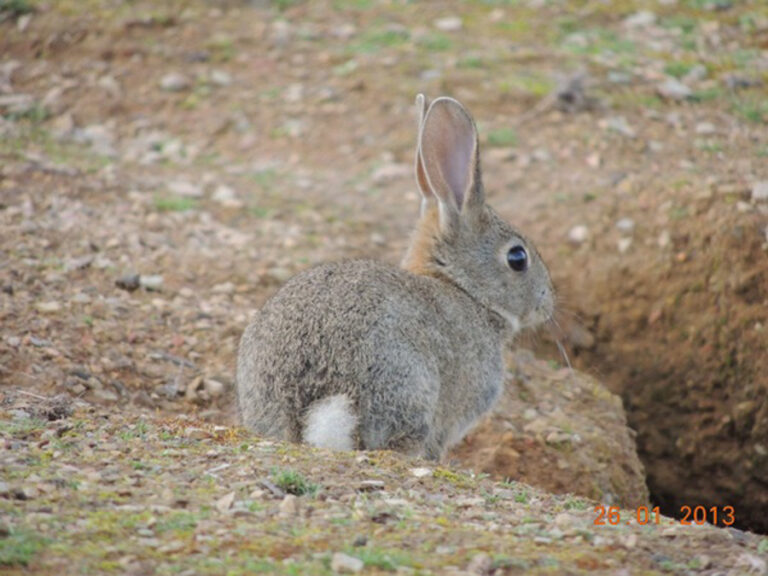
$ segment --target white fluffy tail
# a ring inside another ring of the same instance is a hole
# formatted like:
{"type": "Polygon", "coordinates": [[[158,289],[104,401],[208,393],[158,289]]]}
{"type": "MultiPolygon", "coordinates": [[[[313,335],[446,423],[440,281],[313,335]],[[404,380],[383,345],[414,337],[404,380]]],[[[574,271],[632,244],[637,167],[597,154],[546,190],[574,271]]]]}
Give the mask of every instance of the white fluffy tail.
{"type": "Polygon", "coordinates": [[[315,402],[310,406],[307,414],[303,436],[304,442],[312,446],[336,450],[351,450],[355,449],[354,435],[357,424],[357,417],[354,412],[352,402],[346,394],[340,394],[327,397],[315,402]]]}

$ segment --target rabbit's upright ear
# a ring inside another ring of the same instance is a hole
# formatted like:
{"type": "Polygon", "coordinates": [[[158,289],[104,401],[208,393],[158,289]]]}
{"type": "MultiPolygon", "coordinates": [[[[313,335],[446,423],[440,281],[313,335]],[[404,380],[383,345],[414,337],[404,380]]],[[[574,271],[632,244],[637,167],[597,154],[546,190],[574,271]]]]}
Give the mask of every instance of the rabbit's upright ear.
{"type": "Polygon", "coordinates": [[[424,213],[428,200],[434,198],[434,195],[430,189],[423,164],[420,147],[421,135],[425,117],[429,103],[425,95],[420,93],[416,98],[416,104],[418,116],[417,137],[417,142],[415,158],[415,174],[417,183],[422,196],[422,214],[424,213]]]}
{"type": "Polygon", "coordinates": [[[484,202],[482,186],[480,179],[479,152],[477,132],[471,116],[459,102],[451,98],[441,97],[432,102],[427,111],[421,128],[419,150],[425,178],[429,190],[440,202],[441,220],[455,219],[459,214],[482,207],[484,202]]]}

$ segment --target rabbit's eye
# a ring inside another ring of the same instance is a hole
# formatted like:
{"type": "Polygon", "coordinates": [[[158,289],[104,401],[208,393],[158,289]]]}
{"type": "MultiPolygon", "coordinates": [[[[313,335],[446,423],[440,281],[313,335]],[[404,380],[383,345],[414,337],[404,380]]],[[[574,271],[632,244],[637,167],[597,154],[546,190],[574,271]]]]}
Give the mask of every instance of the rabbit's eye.
{"type": "Polygon", "coordinates": [[[519,272],[525,271],[528,267],[528,255],[525,249],[521,246],[515,246],[510,249],[507,255],[507,262],[512,269],[519,272]]]}

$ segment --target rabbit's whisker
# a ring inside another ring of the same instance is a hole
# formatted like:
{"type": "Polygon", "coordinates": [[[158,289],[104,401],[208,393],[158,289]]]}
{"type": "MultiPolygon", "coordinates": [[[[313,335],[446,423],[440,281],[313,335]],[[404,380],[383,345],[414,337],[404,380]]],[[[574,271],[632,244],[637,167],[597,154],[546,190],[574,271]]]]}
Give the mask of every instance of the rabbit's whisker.
{"type": "Polygon", "coordinates": [[[551,331],[553,337],[556,345],[562,356],[570,372],[572,373],[573,369],[565,347],[562,343],[560,336],[564,335],[564,332],[561,327],[556,318],[554,316],[550,318],[551,325],[554,325],[559,333],[560,334],[554,334],[554,331],[551,331]]]}

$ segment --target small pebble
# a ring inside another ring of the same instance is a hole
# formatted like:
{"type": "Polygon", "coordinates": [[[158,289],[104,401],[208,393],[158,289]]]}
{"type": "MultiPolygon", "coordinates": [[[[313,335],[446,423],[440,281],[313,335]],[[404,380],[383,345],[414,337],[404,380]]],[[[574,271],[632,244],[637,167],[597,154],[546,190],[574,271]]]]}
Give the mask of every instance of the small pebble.
{"type": "Polygon", "coordinates": [[[622,218],[616,222],[616,226],[619,231],[623,234],[629,235],[633,233],[635,226],[635,222],[630,218],[622,218]]]}
{"type": "Polygon", "coordinates": [[[234,491],[227,494],[216,501],[215,505],[218,510],[223,513],[227,512],[232,506],[234,502],[235,498],[235,493],[234,491]]]}
{"type": "Polygon", "coordinates": [[[715,125],[709,122],[698,122],[695,127],[695,133],[702,135],[710,135],[716,133],[716,129],[715,125]]]}
{"type": "Polygon", "coordinates": [[[190,87],[191,84],[189,79],[181,73],[176,72],[172,72],[163,76],[160,82],[160,86],[163,90],[171,92],[177,92],[182,91],[190,87]]]}
{"type": "Polygon", "coordinates": [[[622,254],[627,252],[631,246],[632,242],[632,238],[620,238],[617,244],[618,250],[622,254]]]}
{"type": "Polygon", "coordinates": [[[361,560],[343,553],[338,552],[333,554],[331,561],[331,570],[334,572],[344,574],[357,573],[363,570],[364,562],[361,560]]]}
{"type": "Polygon", "coordinates": [[[162,287],[164,280],[162,275],[140,275],[139,280],[140,286],[149,291],[159,291],[162,287]]]}
{"type": "Polygon", "coordinates": [[[174,194],[185,197],[194,198],[199,198],[203,196],[203,190],[201,186],[193,184],[187,181],[179,180],[169,182],[167,186],[168,190],[174,194]]]}
{"type": "Polygon", "coordinates": [[[285,518],[291,518],[297,516],[299,511],[298,504],[298,500],[296,496],[292,494],[286,494],[279,504],[279,516],[285,518]]]}
{"type": "Polygon", "coordinates": [[[599,122],[601,128],[618,133],[629,138],[636,138],[636,130],[631,126],[629,124],[625,117],[621,116],[609,117],[604,119],[599,122]]]}
{"type": "Polygon", "coordinates": [[[224,87],[228,86],[232,83],[232,79],[229,73],[222,70],[216,69],[211,72],[210,77],[210,82],[215,85],[220,87],[224,87]]]}
{"type": "Polygon", "coordinates": [[[436,28],[444,32],[453,32],[461,30],[463,26],[462,18],[455,16],[449,16],[435,20],[434,24],[436,28]]]}
{"type": "Polygon", "coordinates": [[[647,11],[639,11],[625,18],[622,23],[625,28],[643,28],[655,24],[657,17],[653,12],[647,11]]]}
{"type": "Polygon", "coordinates": [[[358,490],[364,492],[383,490],[385,487],[385,482],[378,480],[365,480],[360,482],[358,486],[358,490]]]}
{"type": "Polygon", "coordinates": [[[121,277],[115,281],[116,286],[121,289],[125,290],[129,292],[133,292],[140,287],[140,276],[137,274],[130,274],[121,277]]]}
{"type": "Polygon", "coordinates": [[[691,97],[692,91],[689,87],[678,80],[674,78],[669,78],[656,87],[656,92],[664,98],[677,101],[684,100],[691,97]]]}
{"type": "Polygon", "coordinates": [[[493,562],[492,558],[487,553],[481,553],[474,556],[467,565],[466,571],[471,574],[483,575],[491,573],[493,562]]]}
{"type": "Polygon", "coordinates": [[[209,395],[213,398],[219,397],[223,395],[226,388],[225,384],[219,381],[211,379],[205,379],[203,383],[204,389],[209,395]]]}
{"type": "Polygon", "coordinates": [[[763,202],[768,201],[768,180],[758,182],[754,185],[752,189],[751,194],[752,201],[757,202],[763,202]]]}
{"type": "Polygon", "coordinates": [[[578,245],[584,243],[589,237],[589,232],[587,227],[583,225],[579,225],[572,227],[568,234],[568,240],[572,243],[578,245]]]}

